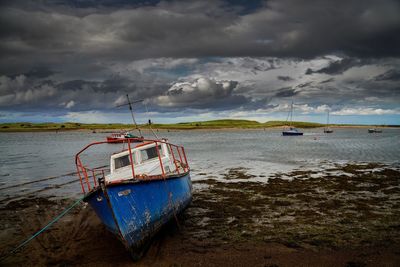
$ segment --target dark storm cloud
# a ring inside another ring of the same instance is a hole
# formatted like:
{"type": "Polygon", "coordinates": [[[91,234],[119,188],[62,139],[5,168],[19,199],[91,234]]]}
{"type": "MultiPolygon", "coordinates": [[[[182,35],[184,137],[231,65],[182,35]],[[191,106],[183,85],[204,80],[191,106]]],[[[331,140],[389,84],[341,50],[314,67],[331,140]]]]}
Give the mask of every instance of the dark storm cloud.
{"type": "Polygon", "coordinates": [[[285,81],[290,81],[294,80],[294,79],[288,76],[277,76],[278,80],[285,81]]]}
{"type": "Polygon", "coordinates": [[[312,82],[308,82],[300,84],[299,84],[295,87],[300,88],[308,87],[314,83],[312,82]]]}
{"type": "Polygon", "coordinates": [[[27,77],[38,78],[46,78],[57,73],[56,71],[51,70],[47,67],[43,67],[37,66],[39,67],[35,67],[28,71],[24,73],[10,74],[9,76],[13,78],[14,78],[20,75],[23,75],[27,77]]]}
{"type": "Polygon", "coordinates": [[[120,77],[116,77],[102,81],[71,80],[64,82],[57,82],[50,80],[44,80],[20,75],[15,77],[0,76],[0,108],[7,109],[12,109],[17,105],[19,111],[43,109],[62,110],[69,109],[81,111],[97,109],[107,109],[114,108],[116,101],[127,93],[129,93],[132,99],[142,99],[151,98],[156,95],[160,95],[168,89],[167,81],[160,83],[156,81],[149,82],[144,78],[135,81],[120,77]]]}
{"type": "Polygon", "coordinates": [[[58,72],[49,69],[48,67],[44,66],[42,67],[38,66],[23,74],[24,75],[28,77],[42,78],[46,78],[57,73],[58,72]]]}
{"type": "Polygon", "coordinates": [[[400,81],[400,70],[397,70],[393,69],[386,72],[375,77],[375,80],[378,81],[400,81]]]}
{"type": "Polygon", "coordinates": [[[244,105],[252,101],[251,98],[248,98],[242,95],[235,94],[234,89],[238,86],[238,81],[217,81],[206,78],[200,78],[190,82],[183,82],[172,85],[165,94],[158,97],[152,102],[162,107],[171,108],[197,108],[202,109],[211,108],[219,110],[226,109],[230,109],[244,105]]]}
{"type": "Polygon", "coordinates": [[[355,58],[345,58],[340,60],[331,62],[328,66],[318,70],[312,71],[314,70],[308,69],[307,69],[306,73],[307,75],[315,73],[320,73],[332,75],[342,74],[343,73],[349,69],[356,66],[360,66],[366,64],[371,61],[368,61],[355,58]]]}
{"type": "Polygon", "coordinates": [[[279,89],[277,93],[274,95],[277,97],[290,97],[294,96],[299,93],[294,89],[290,88],[283,88],[279,89]]]}
{"type": "Polygon", "coordinates": [[[332,82],[336,79],[333,78],[329,78],[329,79],[324,80],[318,83],[322,84],[332,82]]]}
{"type": "Polygon", "coordinates": [[[0,19],[0,108],[43,109],[91,110],[112,108],[121,95],[128,93],[135,99],[144,98],[156,104],[159,110],[186,108],[208,109],[263,108],[272,100],[296,95],[301,101],[317,104],[335,101],[348,104],[349,99],[382,97],[386,99],[399,99],[395,82],[399,80],[398,63],[390,65],[385,63],[400,56],[400,2],[392,0],[351,0],[347,1],[313,0],[306,2],[295,0],[243,1],[239,0],[215,1],[110,1],[68,1],[56,0],[52,1],[1,1],[0,19]],[[382,67],[381,71],[372,71],[368,82],[359,77],[341,77],[359,67],[375,65],[382,67]],[[306,64],[314,59],[328,60],[327,64],[306,64]],[[232,76],[236,69],[242,70],[232,76]]]}
{"type": "Polygon", "coordinates": [[[78,15],[81,8],[66,8],[64,13],[62,8],[45,10],[25,10],[17,6],[3,7],[1,11],[0,34],[2,55],[11,58],[24,55],[30,60],[34,58],[44,62],[53,56],[73,58],[79,55],[84,60],[90,60],[94,57],[103,58],[133,59],[153,57],[192,57],[215,56],[274,56],[311,57],[339,52],[352,55],[364,56],[399,56],[400,37],[398,33],[400,29],[400,3],[396,1],[346,1],[334,2],[326,0],[311,1],[307,4],[294,0],[270,0],[254,12],[243,15],[230,8],[225,1],[177,1],[154,3],[149,6],[123,9],[103,8],[96,14],[96,8],[85,9],[88,13],[83,16],[78,15]],[[76,10],[76,15],[71,11],[76,10]]]}

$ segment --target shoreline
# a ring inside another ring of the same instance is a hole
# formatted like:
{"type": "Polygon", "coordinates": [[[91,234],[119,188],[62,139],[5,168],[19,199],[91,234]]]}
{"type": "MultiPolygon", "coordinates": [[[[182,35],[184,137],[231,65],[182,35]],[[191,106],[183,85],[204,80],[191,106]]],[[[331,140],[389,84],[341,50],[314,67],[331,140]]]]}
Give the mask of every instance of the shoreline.
{"type": "MultiPolygon", "coordinates": [[[[187,210],[179,216],[178,222],[172,221],[157,234],[147,253],[135,266],[191,266],[195,265],[220,266],[373,266],[381,265],[394,266],[400,261],[400,225],[398,221],[400,214],[400,171],[379,163],[349,164],[333,167],[323,177],[313,178],[314,170],[299,170],[277,175],[264,184],[250,180],[254,175],[247,173],[246,169],[230,169],[223,181],[214,179],[211,174],[204,173],[202,180],[193,181],[193,201],[187,210]],[[282,179],[282,175],[293,178],[289,180],[282,179]]],[[[108,266],[114,264],[120,266],[129,266],[133,264],[122,244],[103,226],[92,209],[86,204],[82,204],[29,244],[20,252],[7,258],[2,264],[12,266],[31,265],[108,266]]],[[[4,253],[42,227],[75,200],[69,199],[57,199],[34,197],[10,202],[0,209],[1,223],[1,253],[4,253]]]]}
{"type": "MultiPolygon", "coordinates": [[[[320,123],[296,121],[289,122],[287,121],[269,121],[262,123],[257,121],[230,119],[221,119],[219,120],[188,122],[165,124],[152,124],[152,128],[155,130],[224,130],[234,130],[238,129],[243,130],[252,129],[256,130],[261,129],[263,130],[281,128],[290,125],[297,128],[306,129],[311,129],[328,127],[337,128],[400,128],[400,125],[367,125],[345,124],[330,124],[328,125],[320,123]]],[[[126,130],[132,130],[137,127],[131,124],[113,123],[105,123],[101,124],[95,123],[81,123],[67,122],[55,123],[47,122],[41,123],[19,122],[14,122],[12,123],[0,123],[0,132],[15,132],[56,131],[105,131],[116,132],[126,130]]],[[[144,130],[150,128],[148,124],[139,124],[138,126],[144,130]]]]}
{"type": "MultiPolygon", "coordinates": [[[[36,128],[30,129],[4,129],[0,128],[0,133],[14,133],[25,132],[29,133],[42,132],[55,132],[59,133],[66,132],[83,132],[106,133],[114,133],[128,131],[136,131],[132,128],[117,128],[113,129],[107,128],[100,128],[90,129],[82,128],[60,129],[40,129],[36,128]]],[[[154,131],[203,131],[249,131],[247,130],[261,131],[276,130],[281,129],[286,126],[270,126],[268,127],[208,127],[186,128],[176,128],[172,127],[168,128],[153,128],[154,131]]],[[[369,125],[339,125],[335,126],[327,126],[332,129],[366,129],[373,128],[386,129],[400,129],[400,126],[381,126],[377,127],[369,125]]],[[[319,126],[317,127],[295,127],[303,130],[321,130],[327,127],[319,126]]],[[[141,128],[142,131],[150,131],[150,128],[141,128]]]]}

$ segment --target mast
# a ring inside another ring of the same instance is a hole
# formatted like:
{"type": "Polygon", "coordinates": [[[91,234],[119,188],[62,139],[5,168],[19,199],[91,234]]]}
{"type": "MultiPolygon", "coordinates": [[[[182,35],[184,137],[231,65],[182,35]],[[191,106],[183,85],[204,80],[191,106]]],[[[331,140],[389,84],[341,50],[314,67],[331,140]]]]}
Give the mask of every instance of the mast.
{"type": "Polygon", "coordinates": [[[293,116],[293,100],[292,100],[288,114],[286,119],[286,123],[287,121],[290,128],[291,124],[293,116]]]}
{"type": "Polygon", "coordinates": [[[293,100],[292,98],[290,113],[290,121],[289,125],[291,126],[293,118],[293,100]]]}
{"type": "MultiPolygon", "coordinates": [[[[143,137],[142,133],[136,122],[135,118],[134,117],[133,111],[132,104],[130,101],[129,96],[130,95],[126,94],[127,99],[131,115],[131,116],[136,128],[138,131],[141,137],[143,137]]],[[[139,101],[137,102],[139,102],[143,101],[141,100],[139,101]]]]}
{"type": "Polygon", "coordinates": [[[119,107],[128,105],[130,110],[131,116],[136,129],[139,133],[141,138],[142,137],[143,137],[142,133],[137,123],[136,122],[133,112],[132,104],[141,102],[144,100],[139,100],[132,102],[131,102],[128,94],[126,94],[127,102],[126,104],[123,104],[116,106],[119,107]]]}
{"type": "Polygon", "coordinates": [[[327,118],[327,128],[329,125],[329,111],[328,109],[327,118]]]}
{"type": "Polygon", "coordinates": [[[148,116],[148,124],[151,131],[156,138],[156,139],[160,139],[159,138],[152,128],[151,124],[152,124],[148,110],[146,102],[144,102],[145,108],[146,108],[146,112],[148,116]]]}

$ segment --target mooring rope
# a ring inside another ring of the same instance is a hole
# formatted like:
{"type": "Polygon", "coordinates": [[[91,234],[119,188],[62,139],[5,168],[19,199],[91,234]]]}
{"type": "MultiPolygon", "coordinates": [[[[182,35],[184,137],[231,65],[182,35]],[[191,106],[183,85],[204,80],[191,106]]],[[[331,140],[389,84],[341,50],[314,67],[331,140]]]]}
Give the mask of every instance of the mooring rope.
{"type": "Polygon", "coordinates": [[[19,251],[18,250],[22,248],[35,238],[46,230],[52,225],[60,219],[65,215],[73,208],[82,201],[84,197],[82,197],[70,206],[60,214],[56,217],[40,230],[38,231],[30,237],[21,243],[16,247],[12,250],[0,258],[0,262],[1,261],[13,254],[14,254],[19,251]]]}

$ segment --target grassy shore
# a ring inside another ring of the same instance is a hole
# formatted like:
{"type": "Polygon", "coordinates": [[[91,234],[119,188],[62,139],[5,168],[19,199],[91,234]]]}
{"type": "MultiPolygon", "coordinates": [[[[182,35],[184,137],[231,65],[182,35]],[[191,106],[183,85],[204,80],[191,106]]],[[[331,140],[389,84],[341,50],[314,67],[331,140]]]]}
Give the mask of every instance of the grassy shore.
{"type": "MultiPolygon", "coordinates": [[[[118,123],[102,124],[92,124],[68,122],[64,123],[39,123],[19,122],[17,123],[4,123],[0,124],[0,132],[20,132],[43,131],[57,131],[80,130],[111,130],[132,129],[135,127],[131,124],[122,124],[118,123]]],[[[227,128],[240,129],[252,129],[278,127],[288,125],[287,121],[269,121],[264,123],[248,120],[235,120],[227,119],[225,120],[217,120],[193,122],[187,122],[172,124],[153,124],[152,128],[159,129],[190,130],[197,129],[223,129],[227,128]]],[[[300,128],[316,128],[326,126],[322,124],[309,122],[296,122],[291,122],[291,125],[300,128]]],[[[372,126],[358,125],[335,125],[331,124],[330,126],[336,127],[357,127],[370,127],[372,126]]],[[[141,128],[148,128],[148,125],[140,125],[141,128]]]]}

